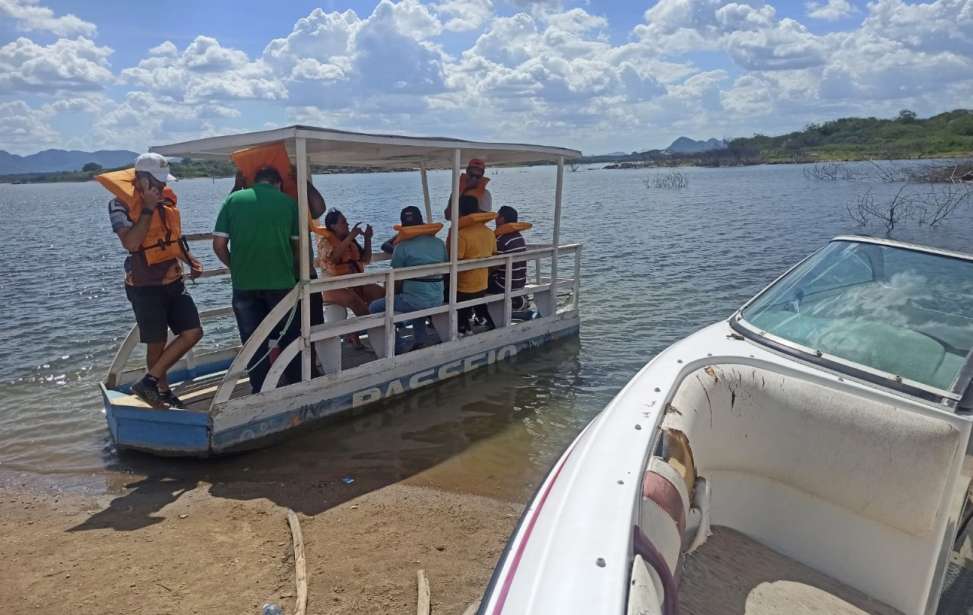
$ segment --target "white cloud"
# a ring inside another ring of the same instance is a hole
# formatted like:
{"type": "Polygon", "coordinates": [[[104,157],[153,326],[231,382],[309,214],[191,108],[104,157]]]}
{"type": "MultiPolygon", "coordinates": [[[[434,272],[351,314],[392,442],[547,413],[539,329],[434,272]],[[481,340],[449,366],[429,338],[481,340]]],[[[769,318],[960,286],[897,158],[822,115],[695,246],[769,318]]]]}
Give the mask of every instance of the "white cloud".
{"type": "Polygon", "coordinates": [[[724,45],[731,58],[744,68],[757,71],[797,69],[820,65],[825,62],[826,46],[820,38],[812,34],[801,24],[791,19],[784,19],[770,26],[751,30],[738,29],[731,32],[724,38],[724,45]]]}
{"type": "Polygon", "coordinates": [[[900,0],[878,0],[869,4],[869,14],[861,28],[862,32],[897,41],[909,49],[926,52],[951,52],[973,55],[973,3],[968,0],[941,0],[910,5],[900,0]]]}
{"type": "Polygon", "coordinates": [[[186,49],[183,54],[183,63],[189,69],[202,72],[217,72],[240,68],[248,62],[247,54],[239,50],[222,47],[215,38],[204,36],[197,36],[186,49]]]}
{"type": "Polygon", "coordinates": [[[813,0],[806,3],[807,13],[809,17],[831,21],[835,21],[849,16],[858,11],[848,0],[813,0]]]}
{"type": "Polygon", "coordinates": [[[491,0],[446,0],[432,6],[438,14],[449,19],[443,26],[445,30],[459,32],[481,30],[493,15],[494,7],[491,0]]]}
{"type": "Polygon", "coordinates": [[[155,56],[162,56],[173,57],[178,55],[178,49],[175,44],[168,40],[167,40],[159,45],[150,49],[148,54],[155,56]]]}
{"type": "Polygon", "coordinates": [[[0,0],[0,15],[12,19],[17,28],[23,31],[44,31],[60,36],[81,36],[92,37],[96,35],[97,31],[95,24],[83,20],[72,14],[56,17],[51,9],[39,5],[38,0],[0,0]]]}
{"type": "Polygon", "coordinates": [[[59,39],[50,45],[42,46],[22,36],[0,48],[0,91],[15,92],[42,92],[98,90],[115,81],[107,59],[114,51],[108,47],[100,47],[87,38],[69,39],[59,39]]]}
{"type": "Polygon", "coordinates": [[[251,61],[242,50],[224,47],[214,37],[198,36],[180,53],[175,45],[168,41],[150,50],[150,55],[135,66],[121,71],[121,77],[125,82],[155,93],[170,97],[177,101],[200,102],[209,100],[248,99],[260,99],[273,100],[287,98],[287,89],[263,60],[251,61]]]}
{"type": "Polygon", "coordinates": [[[58,134],[50,125],[51,113],[43,110],[34,109],[22,100],[14,100],[6,102],[0,102],[0,149],[33,153],[45,145],[52,145],[57,142],[58,134]]]}
{"type": "Polygon", "coordinates": [[[443,33],[443,25],[430,9],[416,0],[403,0],[397,3],[382,0],[367,18],[362,19],[354,11],[330,12],[316,9],[296,23],[292,31],[285,37],[272,40],[264,50],[263,61],[274,68],[286,85],[291,105],[297,107],[312,105],[329,109],[337,109],[345,106],[372,107],[379,98],[391,107],[385,110],[393,115],[411,109],[426,109],[425,97],[441,93],[446,89],[445,63],[446,57],[440,46],[428,40],[443,33]]]}
{"type": "Polygon", "coordinates": [[[220,120],[238,117],[240,111],[217,104],[192,104],[162,97],[154,93],[136,91],[129,93],[123,101],[105,110],[96,117],[91,130],[90,143],[94,146],[116,145],[138,150],[152,144],[190,139],[219,133],[220,120]]]}

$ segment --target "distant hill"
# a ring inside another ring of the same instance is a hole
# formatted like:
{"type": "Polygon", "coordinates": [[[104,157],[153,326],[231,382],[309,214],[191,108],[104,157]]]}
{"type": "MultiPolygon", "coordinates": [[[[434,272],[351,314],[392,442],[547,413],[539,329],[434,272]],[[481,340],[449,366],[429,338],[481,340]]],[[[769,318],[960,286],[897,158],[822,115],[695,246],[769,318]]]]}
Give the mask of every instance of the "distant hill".
{"type": "Polygon", "coordinates": [[[704,142],[681,137],[665,150],[649,150],[621,155],[586,156],[572,162],[579,164],[613,162],[612,168],[636,168],[654,166],[734,166],[773,163],[796,163],[821,161],[913,159],[918,158],[959,158],[973,156],[973,110],[958,109],[926,118],[919,118],[912,111],[902,110],[896,118],[843,118],[807,125],[803,130],[777,136],[756,135],[724,141],[714,139],[704,142]],[[714,144],[718,147],[692,151],[677,151],[684,147],[714,144]]]}
{"type": "Polygon", "coordinates": [[[752,137],[735,139],[729,143],[729,149],[755,157],[765,162],[798,162],[820,160],[900,159],[907,158],[966,156],[973,152],[973,110],[959,109],[922,119],[910,110],[902,110],[896,118],[843,118],[806,126],[804,130],[773,137],[757,134],[752,137]]]}
{"type": "Polygon", "coordinates": [[[131,165],[138,154],[127,150],[102,150],[91,152],[72,150],[49,149],[27,156],[20,156],[0,150],[0,175],[35,173],[79,171],[85,164],[93,162],[107,169],[131,165]]]}
{"type": "Polygon", "coordinates": [[[664,151],[675,154],[693,154],[710,151],[724,149],[728,146],[725,141],[712,138],[705,141],[700,141],[682,136],[678,138],[667,148],[664,151]]]}

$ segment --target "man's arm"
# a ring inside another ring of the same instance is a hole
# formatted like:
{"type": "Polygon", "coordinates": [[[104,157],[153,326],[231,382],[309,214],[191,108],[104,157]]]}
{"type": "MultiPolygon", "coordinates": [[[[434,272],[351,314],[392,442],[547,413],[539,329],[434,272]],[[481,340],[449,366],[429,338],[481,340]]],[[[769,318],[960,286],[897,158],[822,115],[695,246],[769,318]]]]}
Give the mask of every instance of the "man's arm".
{"type": "Polygon", "coordinates": [[[363,265],[367,265],[371,263],[372,253],[372,244],[373,230],[371,225],[366,225],[366,229],[362,234],[364,238],[364,245],[361,256],[361,261],[363,265]]]}
{"type": "Polygon", "coordinates": [[[139,249],[147,234],[151,221],[152,214],[154,210],[148,210],[143,207],[140,217],[132,227],[128,228],[120,228],[116,232],[124,248],[130,252],[134,252],[139,249]]]}
{"type": "Polygon", "coordinates": [[[301,276],[300,271],[300,242],[298,238],[291,238],[291,245],[293,257],[293,269],[295,278],[299,280],[301,276]]]}
{"type": "Polygon", "coordinates": [[[132,226],[127,228],[121,227],[116,228],[116,232],[124,248],[131,253],[138,250],[145,238],[150,227],[152,218],[156,207],[162,199],[161,191],[151,187],[142,193],[142,206],[139,218],[132,226]]]}
{"type": "Polygon", "coordinates": [[[324,215],[326,208],[326,202],[321,194],[313,185],[309,180],[307,183],[308,203],[309,211],[312,218],[316,219],[324,215]]]}
{"type": "Polygon", "coordinates": [[[190,275],[191,279],[196,279],[203,273],[203,267],[200,261],[194,257],[188,248],[188,243],[184,244],[185,253],[179,256],[180,260],[184,261],[190,268],[190,275]]]}
{"type": "Polygon", "coordinates": [[[229,248],[229,237],[218,235],[214,235],[212,243],[213,251],[221,262],[228,268],[230,267],[231,258],[229,248]]]}

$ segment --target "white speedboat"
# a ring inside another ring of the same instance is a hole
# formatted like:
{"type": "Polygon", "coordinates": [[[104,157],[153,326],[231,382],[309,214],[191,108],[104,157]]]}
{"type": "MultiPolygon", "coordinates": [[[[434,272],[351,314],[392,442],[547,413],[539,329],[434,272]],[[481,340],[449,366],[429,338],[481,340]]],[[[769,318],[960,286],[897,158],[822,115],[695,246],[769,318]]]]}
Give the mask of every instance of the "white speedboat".
{"type": "Polygon", "coordinates": [[[563,453],[531,502],[499,563],[478,611],[485,614],[638,614],[903,613],[907,615],[973,612],[973,554],[969,554],[970,517],[973,327],[973,256],[873,238],[839,237],[786,273],[727,320],[710,326],[670,346],[644,367],[563,453]]]}

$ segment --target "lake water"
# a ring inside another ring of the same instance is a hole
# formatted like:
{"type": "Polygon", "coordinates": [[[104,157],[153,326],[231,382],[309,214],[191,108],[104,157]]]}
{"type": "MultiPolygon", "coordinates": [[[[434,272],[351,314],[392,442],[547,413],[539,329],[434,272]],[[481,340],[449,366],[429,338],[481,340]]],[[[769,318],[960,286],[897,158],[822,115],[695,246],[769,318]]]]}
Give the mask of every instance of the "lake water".
{"type": "MultiPolygon", "coordinates": [[[[857,227],[845,208],[869,187],[878,201],[895,193],[899,186],[874,182],[823,182],[806,179],[801,165],[724,169],[683,169],[689,187],[675,192],[646,187],[645,179],[664,171],[583,169],[565,172],[562,241],[584,243],[581,338],[544,348],[506,363],[382,404],[375,410],[337,424],[306,432],[263,451],[203,462],[155,459],[145,455],[120,454],[112,448],[97,387],[133,317],[120,280],[124,254],[106,219],[108,195],[98,184],[0,185],[0,216],[4,246],[0,253],[0,291],[5,307],[0,335],[0,468],[68,486],[114,490],[121,475],[188,477],[212,481],[308,479],[309,474],[330,481],[352,474],[360,483],[377,485],[412,476],[438,485],[523,500],[568,442],[653,355],[680,337],[727,315],[787,268],[839,233],[883,233],[885,229],[857,227]]],[[[377,243],[387,238],[402,206],[422,203],[417,173],[316,176],[314,181],[331,206],[344,210],[350,222],[367,221],[375,226],[377,243]]],[[[514,205],[533,226],[528,241],[549,242],[552,230],[554,168],[536,167],[491,171],[494,206],[514,205]]],[[[209,231],[231,181],[202,179],[175,183],[186,231],[209,231]]],[[[969,206],[935,229],[911,224],[896,229],[896,237],[968,252],[973,234],[973,212],[969,206]]],[[[201,309],[229,304],[229,279],[210,279],[190,288],[201,309]]],[[[435,211],[441,211],[449,191],[449,174],[435,171],[429,176],[435,211]]],[[[207,327],[205,345],[236,336],[235,325],[231,319],[207,327]]],[[[194,249],[209,267],[216,266],[208,245],[196,244],[194,249]]]]}

